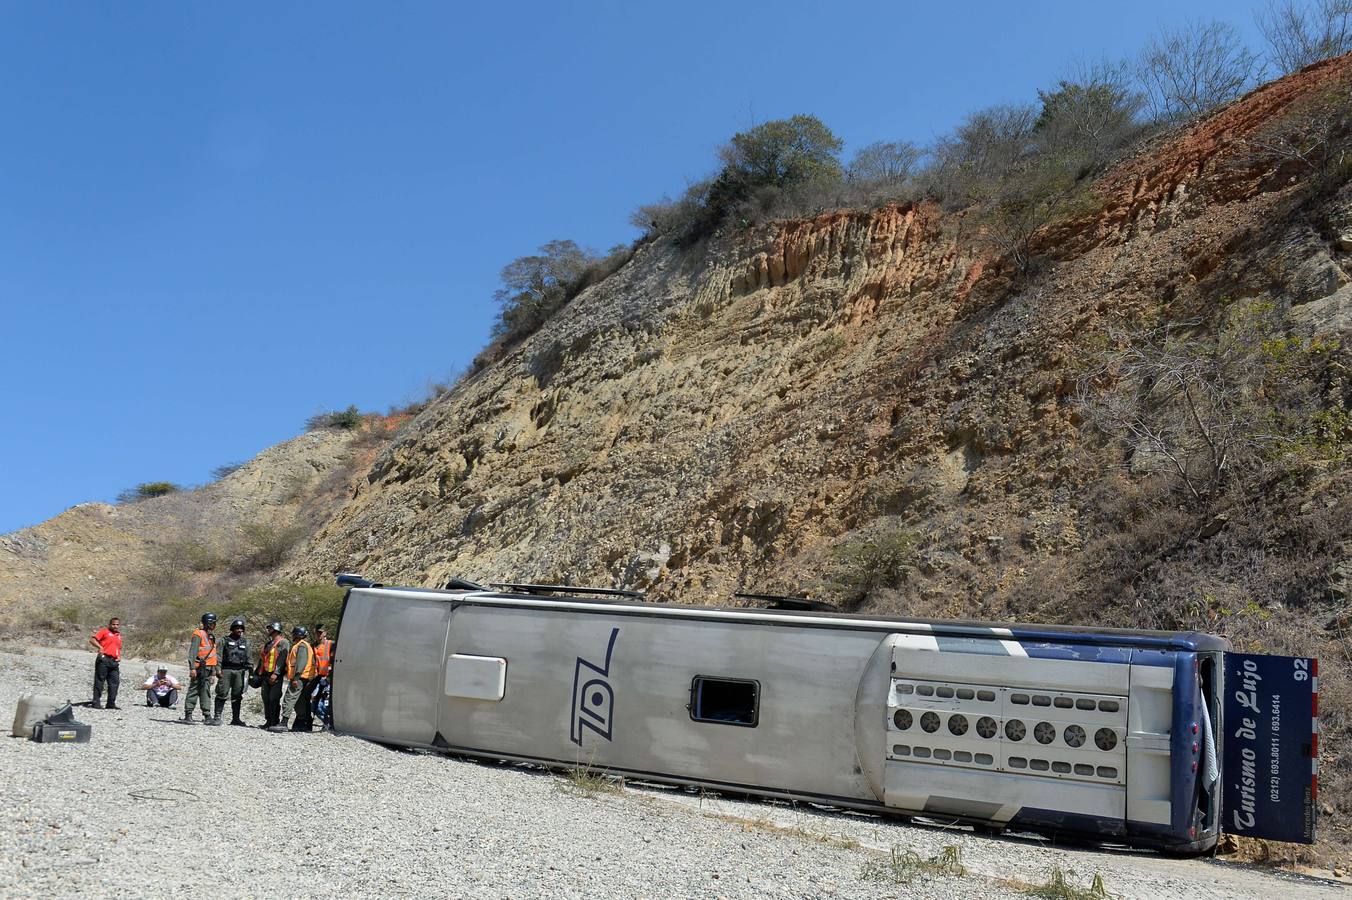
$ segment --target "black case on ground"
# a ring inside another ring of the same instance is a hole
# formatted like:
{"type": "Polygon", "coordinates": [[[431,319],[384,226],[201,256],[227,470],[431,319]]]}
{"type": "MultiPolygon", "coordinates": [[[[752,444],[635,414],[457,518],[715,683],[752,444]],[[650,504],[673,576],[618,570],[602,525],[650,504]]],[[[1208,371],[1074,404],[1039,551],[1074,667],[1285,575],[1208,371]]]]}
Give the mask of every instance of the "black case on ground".
{"type": "Polygon", "coordinates": [[[91,726],[79,722],[68,724],[41,723],[35,726],[32,740],[41,743],[63,742],[72,743],[86,743],[90,741],[92,730],[91,726]]]}
{"type": "Polygon", "coordinates": [[[58,711],[49,716],[41,723],[34,726],[32,740],[41,743],[67,742],[72,743],[86,743],[90,741],[92,730],[91,726],[75,720],[72,706],[68,703],[58,711]]]}

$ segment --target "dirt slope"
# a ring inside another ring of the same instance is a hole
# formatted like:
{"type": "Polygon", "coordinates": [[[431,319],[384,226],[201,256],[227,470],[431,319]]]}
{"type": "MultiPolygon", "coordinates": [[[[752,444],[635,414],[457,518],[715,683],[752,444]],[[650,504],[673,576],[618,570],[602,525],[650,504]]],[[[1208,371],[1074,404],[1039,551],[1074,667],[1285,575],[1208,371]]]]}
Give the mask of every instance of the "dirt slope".
{"type": "Polygon", "coordinates": [[[65,624],[81,617],[86,609],[101,610],[111,604],[144,595],[148,570],[157,565],[166,545],[190,542],[215,555],[227,558],[237,549],[242,525],[285,526],[307,515],[328,516],[343,494],[335,495],[333,478],[345,478],[356,461],[358,432],[313,431],[268,449],[227,477],[197,489],[127,504],[85,503],[38,525],[0,536],[0,620],[26,631],[47,624],[65,624]]]}

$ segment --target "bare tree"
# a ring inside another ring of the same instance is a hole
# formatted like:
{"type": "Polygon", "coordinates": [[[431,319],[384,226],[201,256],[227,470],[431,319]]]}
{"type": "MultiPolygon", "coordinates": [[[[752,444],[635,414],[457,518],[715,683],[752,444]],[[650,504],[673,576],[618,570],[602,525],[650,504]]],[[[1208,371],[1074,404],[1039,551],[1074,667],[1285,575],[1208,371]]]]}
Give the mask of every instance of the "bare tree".
{"type": "Polygon", "coordinates": [[[923,189],[953,207],[965,206],[990,194],[1002,179],[1031,153],[1033,130],[1038,111],[1031,105],[1020,104],[989,107],[966,116],[953,135],[940,138],[927,150],[928,164],[917,177],[923,189]]]}
{"type": "Polygon", "coordinates": [[[1163,30],[1150,39],[1137,61],[1137,75],[1145,91],[1155,118],[1161,121],[1173,121],[1199,115],[1238,96],[1255,83],[1262,71],[1259,57],[1244,46],[1236,30],[1225,22],[1212,21],[1190,23],[1178,29],[1163,30]]]}
{"type": "Polygon", "coordinates": [[[1081,192],[1077,192],[1076,172],[1059,158],[1046,154],[1040,158],[1029,161],[992,186],[982,203],[983,220],[986,238],[1013,263],[1016,271],[1021,275],[1029,272],[1032,265],[1037,234],[1046,226],[1082,211],[1080,202],[1088,198],[1081,192]]]}
{"type": "Polygon", "coordinates": [[[923,154],[920,148],[910,142],[900,141],[896,142],[875,142],[858,150],[846,170],[850,181],[898,184],[905,182],[916,166],[923,154]]]}
{"type": "Polygon", "coordinates": [[[1031,140],[1038,112],[1032,105],[1020,104],[990,107],[967,116],[957,129],[954,144],[960,167],[976,178],[1003,176],[1026,158],[1032,149],[1031,140]]]}
{"type": "Polygon", "coordinates": [[[1134,460],[1172,473],[1195,502],[1215,497],[1239,471],[1254,471],[1268,458],[1291,444],[1308,421],[1313,393],[1306,379],[1308,363],[1302,343],[1282,335],[1278,316],[1270,304],[1257,303],[1235,309],[1217,336],[1196,335],[1200,322],[1179,323],[1136,334],[1109,333],[1110,349],[1100,353],[1095,365],[1080,380],[1076,397],[1089,422],[1130,446],[1134,460]]]}
{"type": "Polygon", "coordinates": [[[683,236],[697,225],[704,211],[704,200],[708,190],[708,180],[689,186],[681,196],[674,200],[667,196],[658,201],[641,205],[631,213],[629,221],[636,228],[649,235],[673,234],[683,236]]]}
{"type": "Polygon", "coordinates": [[[1344,86],[1331,88],[1306,99],[1295,108],[1243,140],[1251,153],[1236,160],[1242,165],[1260,164],[1292,167],[1294,171],[1311,178],[1316,186],[1323,187],[1337,183],[1346,177],[1348,166],[1352,159],[1352,109],[1344,98],[1344,86]]]}
{"type": "Polygon", "coordinates": [[[1102,166],[1111,155],[1141,131],[1138,116],[1145,102],[1135,87],[1128,63],[1103,61],[1076,64],[1055,90],[1038,91],[1042,108],[1034,127],[1038,150],[1061,160],[1065,167],[1078,169],[1081,176],[1102,166]]]}
{"type": "Polygon", "coordinates": [[[1285,75],[1318,61],[1352,51],[1352,0],[1317,0],[1312,4],[1286,0],[1280,3],[1270,0],[1267,9],[1256,17],[1256,22],[1268,45],[1270,61],[1285,75]]]}

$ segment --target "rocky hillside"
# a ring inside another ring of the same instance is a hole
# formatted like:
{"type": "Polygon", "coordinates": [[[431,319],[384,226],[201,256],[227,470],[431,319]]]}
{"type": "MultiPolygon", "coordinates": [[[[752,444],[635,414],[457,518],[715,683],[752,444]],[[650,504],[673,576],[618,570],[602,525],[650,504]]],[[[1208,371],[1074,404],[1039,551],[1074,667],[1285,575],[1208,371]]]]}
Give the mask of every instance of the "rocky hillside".
{"type": "MultiPolygon", "coordinates": [[[[349,569],[395,584],[438,585],[453,577],[623,585],[682,602],[726,602],[732,590],[813,591],[853,608],[930,615],[1204,628],[1229,634],[1240,645],[1325,656],[1324,696],[1350,701],[1343,632],[1352,561],[1345,350],[1352,266],[1352,194],[1341,149],[1329,172],[1285,153],[1295,122],[1347,93],[1351,60],[1341,57],[1293,74],[1154,142],[1095,182],[1079,215],[1035,234],[1028,268],[994,252],[979,217],[922,202],[867,212],[839,212],[716,237],[688,250],[665,238],[644,245],[622,269],[580,295],[515,350],[434,403],[382,454],[291,573],[316,580],[349,569]],[[1210,361],[1247,352],[1231,383],[1237,418],[1275,423],[1262,434],[1227,423],[1252,452],[1247,469],[1221,459],[1212,484],[1199,491],[1142,435],[1112,426],[1112,361],[1171,325],[1210,361]]],[[[1327,836],[1345,843],[1350,801],[1339,756],[1349,728],[1344,703],[1325,703],[1327,836]]]]}
{"type": "Polygon", "coordinates": [[[1072,395],[1083,364],[1107,328],[1207,318],[1240,297],[1277,304],[1292,329],[1336,336],[1346,327],[1347,251],[1334,226],[1352,217],[1347,191],[1311,202],[1303,181],[1277,165],[1249,164],[1246,140],[1302,98],[1342,76],[1348,60],[1336,60],[1270,85],[1112,170],[1094,189],[1098,210],[1038,236],[1050,264],[1034,278],[1020,278],[973,233],[980,225],[922,203],[872,212],[835,213],[721,238],[687,253],[662,240],[643,247],[624,269],[584,293],[513,353],[433,404],[375,463],[353,498],[324,529],[296,573],[317,577],[352,567],[390,581],[435,585],[450,576],[595,581],[641,587],[684,600],[713,599],[739,587],[792,589],[812,583],[821,551],[880,518],[917,518],[940,549],[930,565],[950,604],[991,606],[1034,562],[1079,550],[1086,540],[1078,510],[1088,486],[1125,461],[1120,450],[1087,433],[1072,395]],[[953,568],[969,588],[952,595],[953,568]],[[933,532],[939,522],[963,533],[933,532]]]}
{"type": "Polygon", "coordinates": [[[110,614],[134,615],[156,592],[191,593],[190,577],[225,568],[249,552],[248,535],[278,540],[290,533],[292,544],[302,541],[316,522],[328,518],[344,497],[352,470],[370,462],[370,450],[363,446],[363,432],[322,430],[310,432],[270,448],[222,479],[203,487],[125,504],[84,503],[38,525],[0,536],[0,620],[9,631],[88,624],[110,614]],[[182,584],[168,582],[180,574],[186,576],[182,584]]]}

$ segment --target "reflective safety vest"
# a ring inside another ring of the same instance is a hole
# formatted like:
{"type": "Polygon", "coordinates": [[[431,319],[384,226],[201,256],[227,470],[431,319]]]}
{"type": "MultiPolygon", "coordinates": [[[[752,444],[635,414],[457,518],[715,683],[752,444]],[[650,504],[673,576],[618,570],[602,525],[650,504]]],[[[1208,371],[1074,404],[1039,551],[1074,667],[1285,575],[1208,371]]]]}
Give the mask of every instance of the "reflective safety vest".
{"type": "Polygon", "coordinates": [[[280,671],[279,663],[280,647],[283,639],[277,637],[270,641],[265,647],[260,657],[260,669],[265,674],[271,674],[280,671]]]}
{"type": "Polygon", "coordinates": [[[318,675],[322,677],[328,676],[331,672],[332,660],[331,658],[333,641],[330,639],[326,639],[313,646],[314,654],[318,675]]]}
{"type": "Polygon", "coordinates": [[[287,678],[293,680],[298,678],[302,680],[308,680],[315,677],[317,669],[315,662],[315,653],[306,639],[293,644],[287,658],[287,678]],[[308,650],[306,668],[297,674],[295,667],[297,652],[303,646],[308,650]]]}
{"type": "Polygon", "coordinates": [[[204,629],[200,628],[193,632],[193,636],[200,639],[196,657],[196,661],[208,667],[214,667],[218,665],[218,658],[215,638],[204,629]]]}

